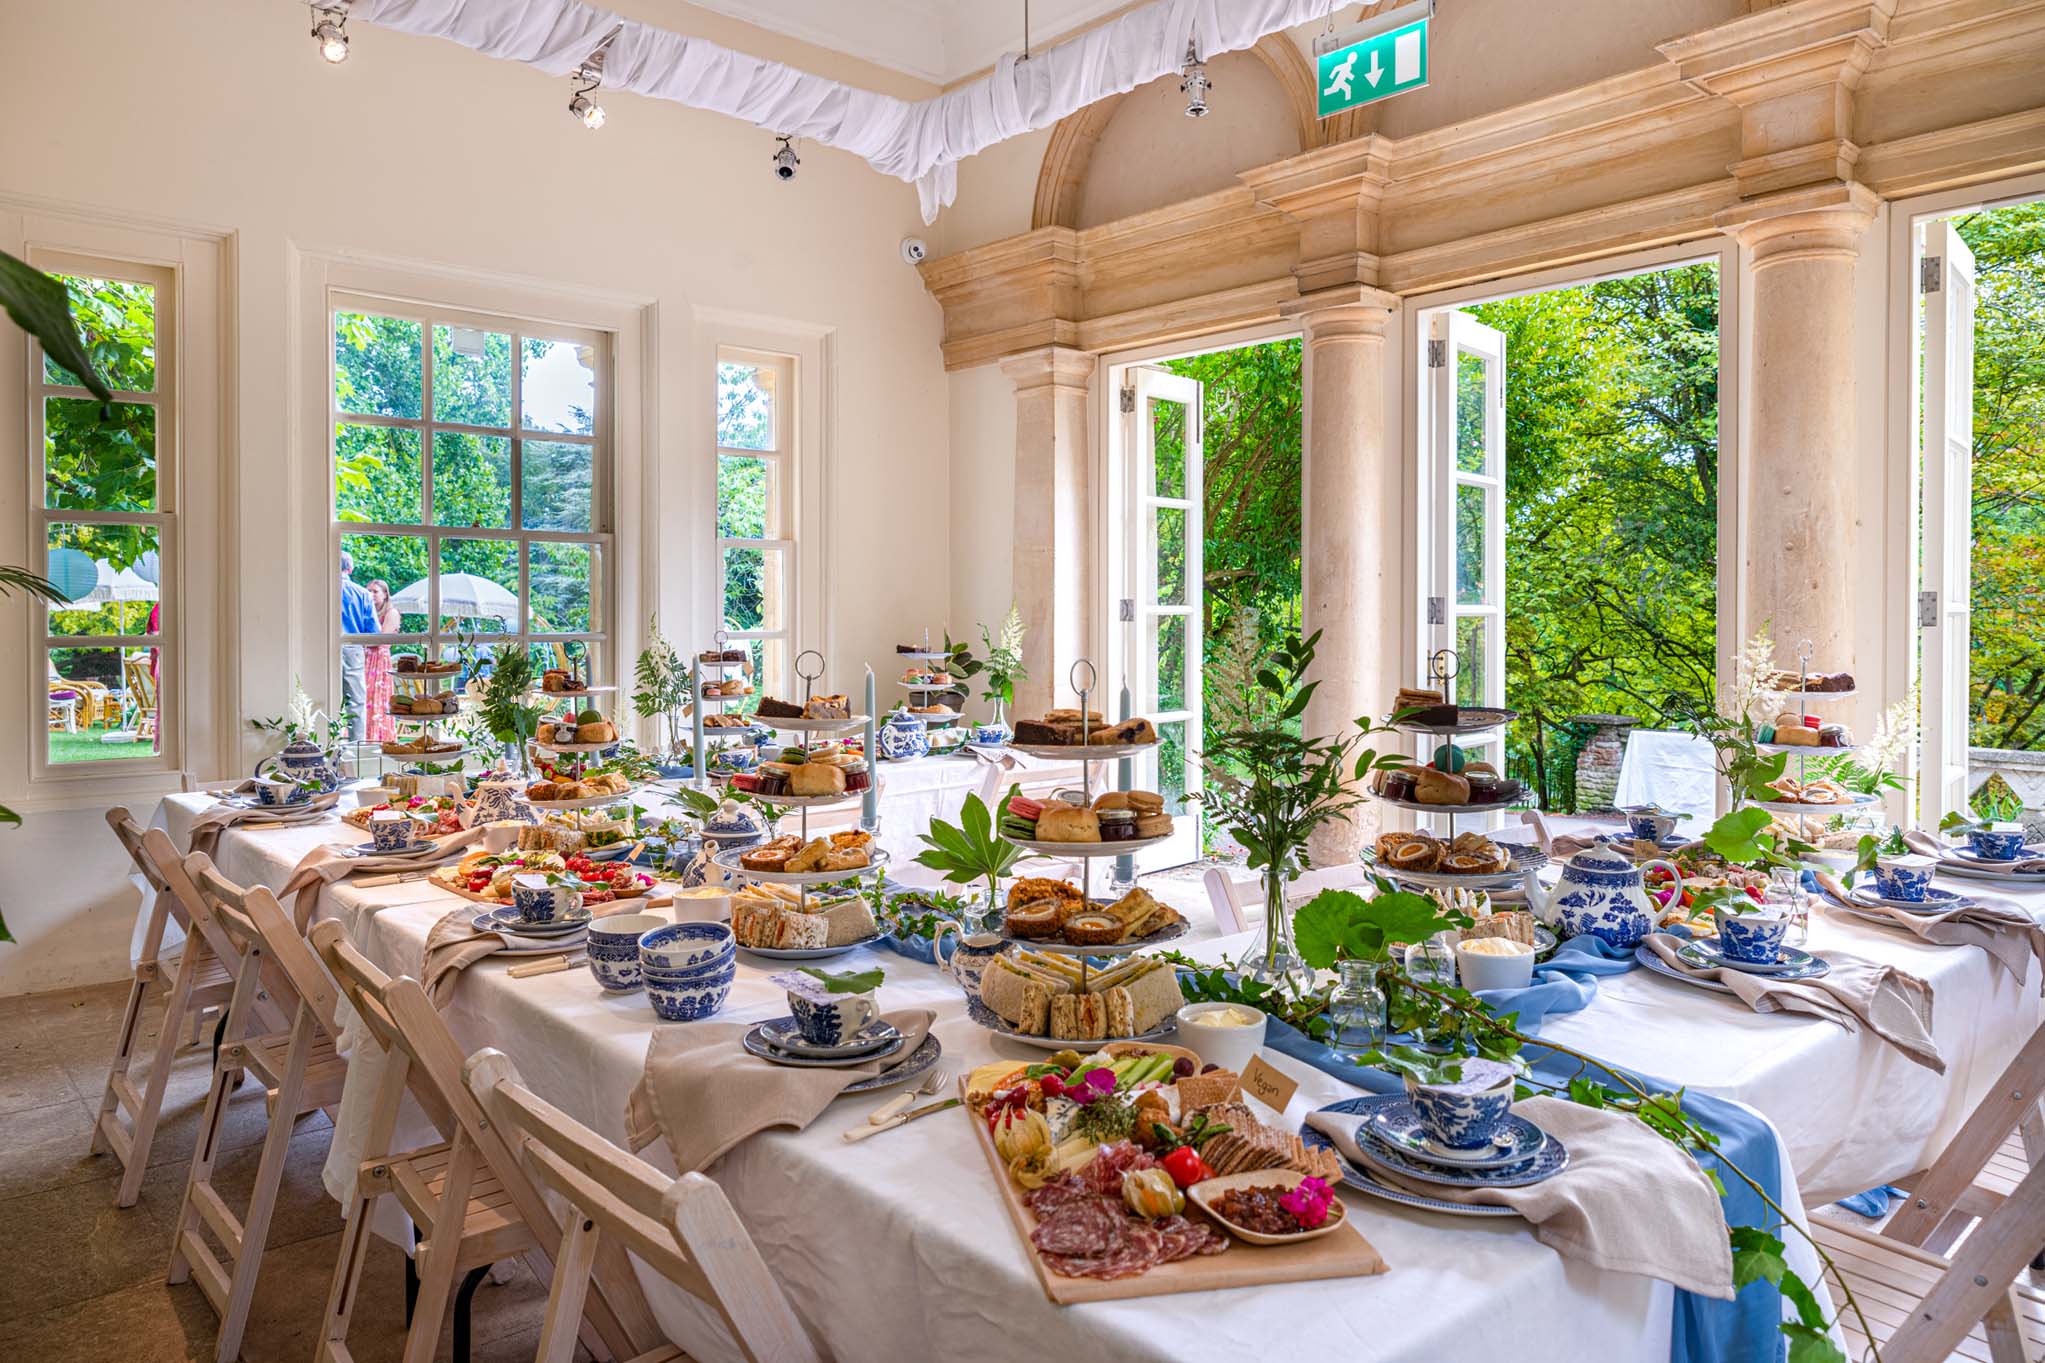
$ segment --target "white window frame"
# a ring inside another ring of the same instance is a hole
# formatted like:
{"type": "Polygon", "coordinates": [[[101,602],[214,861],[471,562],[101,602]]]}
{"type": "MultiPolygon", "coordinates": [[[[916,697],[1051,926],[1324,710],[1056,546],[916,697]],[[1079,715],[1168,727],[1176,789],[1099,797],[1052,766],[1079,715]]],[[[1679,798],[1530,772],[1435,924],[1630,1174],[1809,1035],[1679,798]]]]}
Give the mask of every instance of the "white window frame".
{"type": "Polygon", "coordinates": [[[602,684],[623,670],[609,648],[615,636],[620,567],[614,530],[616,514],[613,420],[616,403],[616,366],[612,332],[500,312],[487,312],[336,287],[327,290],[324,318],[326,358],[326,508],[330,523],[328,564],[336,571],[344,539],[355,535],[385,535],[425,540],[428,550],[429,606],[426,631],[365,635],[340,633],[336,603],[336,648],[352,644],[422,645],[432,657],[455,642],[453,633],[442,631],[438,590],[441,544],[446,541],[495,540],[517,546],[520,617],[511,630],[478,636],[482,646],[584,643],[593,682],[602,684]],[[414,418],[342,411],[335,398],[333,344],[335,317],[342,313],[363,313],[418,322],[421,327],[421,416],[414,418]],[[422,479],[419,524],[340,521],[334,499],[335,434],[340,424],[418,431],[422,479]],[[433,416],[433,329],[443,324],[511,334],[510,426],[502,428],[441,421],[433,416]],[[433,525],[432,478],[434,435],[444,431],[508,439],[512,463],[508,529],[433,525]],[[595,356],[595,408],[590,435],[535,430],[524,427],[522,401],[523,343],[528,340],[567,341],[590,346],[595,356]],[[523,525],[522,486],[523,446],[531,441],[589,446],[592,452],[592,504],[589,531],[526,529],[523,525]],[[529,556],[535,544],[583,543],[597,548],[603,569],[592,598],[588,631],[534,631],[530,629],[529,556]]]}
{"type": "Polygon", "coordinates": [[[801,466],[799,366],[797,356],[746,346],[723,344],[714,347],[712,362],[711,438],[713,447],[711,524],[714,592],[713,631],[721,631],[728,645],[743,648],[755,641],[761,642],[764,662],[768,644],[779,640],[787,676],[762,675],[754,679],[758,695],[780,688],[782,695],[792,694],[795,684],[793,661],[801,649],[800,606],[803,598],[801,571],[801,466]],[[771,370],[775,376],[771,416],[771,449],[727,447],[718,440],[716,390],[718,368],[729,363],[771,370]],[[763,567],[772,555],[780,558],[779,628],[731,629],[727,627],[725,555],[729,549],[761,550],[763,567]],[[720,525],[723,460],[728,457],[760,460],[770,468],[774,495],[772,519],[779,532],[764,538],[723,536],[720,525]]]}
{"type": "Polygon", "coordinates": [[[179,627],[186,608],[178,590],[181,548],[178,537],[181,478],[181,281],[176,267],[48,248],[30,251],[29,262],[46,273],[149,285],[155,293],[155,387],[149,392],[113,389],[113,402],[154,409],[155,512],[118,512],[48,507],[45,412],[48,398],[94,399],[84,386],[48,383],[41,346],[30,340],[28,463],[32,513],[31,561],[40,573],[49,573],[49,531],[58,524],[138,525],[155,529],[160,568],[159,603],[163,606],[158,633],[117,636],[63,636],[48,630],[49,611],[39,602],[31,606],[30,689],[33,715],[30,777],[37,782],[73,780],[81,776],[128,777],[164,774],[181,769],[183,726],[179,721],[183,700],[171,687],[179,685],[179,627]],[[54,763],[49,760],[47,689],[50,651],[59,648],[109,650],[121,655],[151,646],[158,651],[157,702],[158,750],[145,755],[84,763],[54,763]]]}

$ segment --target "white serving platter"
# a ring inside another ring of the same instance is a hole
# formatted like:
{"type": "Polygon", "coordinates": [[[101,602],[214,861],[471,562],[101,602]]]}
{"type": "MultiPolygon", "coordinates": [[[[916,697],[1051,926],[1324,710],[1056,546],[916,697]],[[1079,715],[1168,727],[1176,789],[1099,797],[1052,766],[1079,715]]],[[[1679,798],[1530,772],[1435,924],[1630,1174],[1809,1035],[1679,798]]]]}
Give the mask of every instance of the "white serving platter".
{"type": "Polygon", "coordinates": [[[1171,834],[1155,838],[1094,843],[1074,842],[1049,842],[1037,840],[1022,840],[1004,837],[1004,840],[1042,856],[1053,858],[1101,858],[1129,855],[1153,846],[1167,839],[1171,834]]]}
{"type": "Polygon", "coordinates": [[[635,786],[624,792],[563,801],[555,800],[533,800],[522,795],[517,798],[534,809],[550,811],[572,811],[599,808],[626,802],[630,800],[639,787],[635,786]]]}
{"type": "Polygon", "coordinates": [[[755,713],[752,717],[755,723],[768,728],[789,732],[812,733],[833,733],[850,731],[862,727],[870,718],[862,714],[833,719],[770,717],[755,713]]]}
{"type": "Polygon", "coordinates": [[[1065,745],[1020,743],[1012,741],[1006,745],[1008,750],[1025,755],[1053,760],[1063,759],[1090,763],[1131,758],[1158,751],[1159,743],[1075,744],[1065,745]]]}
{"type": "Polygon", "coordinates": [[[884,868],[890,859],[887,851],[875,845],[868,845],[869,862],[867,866],[848,870],[804,872],[780,872],[756,870],[744,867],[739,859],[754,848],[734,849],[716,853],[712,859],[716,865],[741,877],[760,882],[806,886],[828,884],[869,876],[884,868]]]}

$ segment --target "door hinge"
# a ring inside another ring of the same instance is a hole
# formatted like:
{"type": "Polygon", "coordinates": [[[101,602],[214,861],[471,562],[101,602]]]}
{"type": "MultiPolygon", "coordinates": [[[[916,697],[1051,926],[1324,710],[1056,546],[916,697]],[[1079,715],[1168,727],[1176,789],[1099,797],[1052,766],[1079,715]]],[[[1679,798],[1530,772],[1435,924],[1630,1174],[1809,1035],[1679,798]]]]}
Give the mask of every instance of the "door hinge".
{"type": "Polygon", "coordinates": [[[1920,292],[1927,295],[1939,292],[1942,287],[1943,259],[1938,256],[1926,256],[1920,260],[1920,292]]]}
{"type": "Polygon", "coordinates": [[[1136,390],[1134,385],[1130,384],[1123,387],[1120,391],[1120,411],[1124,414],[1133,414],[1136,410],[1136,390]]]}
{"type": "Polygon", "coordinates": [[[1918,595],[1918,623],[1920,627],[1934,627],[1939,623],[1938,614],[1938,593],[1934,591],[1921,591],[1918,595]]]}
{"type": "Polygon", "coordinates": [[[1132,622],[1136,619],[1135,603],[1134,599],[1124,598],[1119,601],[1119,621],[1124,622],[1132,622]]]}
{"type": "Polygon", "coordinates": [[[1445,597],[1439,596],[1429,596],[1426,601],[1426,622],[1431,625],[1438,625],[1446,623],[1447,619],[1445,597]]]}
{"type": "Polygon", "coordinates": [[[1427,367],[1431,369],[1445,368],[1447,363],[1447,340],[1440,338],[1430,338],[1427,343],[1427,367]]]}

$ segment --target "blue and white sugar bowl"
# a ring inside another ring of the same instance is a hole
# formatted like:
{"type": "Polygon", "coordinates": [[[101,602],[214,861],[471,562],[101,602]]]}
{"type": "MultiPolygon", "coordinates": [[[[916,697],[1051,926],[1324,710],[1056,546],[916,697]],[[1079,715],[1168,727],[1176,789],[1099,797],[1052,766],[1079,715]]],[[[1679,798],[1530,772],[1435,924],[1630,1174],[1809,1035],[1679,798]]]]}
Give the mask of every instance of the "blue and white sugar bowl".
{"type": "Polygon", "coordinates": [[[837,1047],[847,1044],[863,1029],[878,1018],[879,1012],[872,990],[832,992],[825,981],[801,971],[789,971],[770,976],[770,982],[785,989],[792,1014],[804,1040],[818,1047],[837,1047]]]}
{"type": "Polygon", "coordinates": [[[1492,1143],[1512,1104],[1516,1075],[1510,1064],[1473,1056],[1462,1061],[1460,1078],[1452,1082],[1431,1084],[1419,1082],[1409,1075],[1405,1079],[1406,1093],[1431,1140],[1448,1151],[1467,1152],[1479,1150],[1492,1143]]]}

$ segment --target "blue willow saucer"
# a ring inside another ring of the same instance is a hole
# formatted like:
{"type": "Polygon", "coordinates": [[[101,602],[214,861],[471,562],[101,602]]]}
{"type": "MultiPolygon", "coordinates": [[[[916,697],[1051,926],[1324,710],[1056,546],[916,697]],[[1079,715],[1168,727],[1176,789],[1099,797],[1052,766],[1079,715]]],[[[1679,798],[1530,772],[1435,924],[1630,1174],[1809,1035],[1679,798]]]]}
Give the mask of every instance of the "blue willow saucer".
{"type": "Polygon", "coordinates": [[[793,1016],[764,1022],[760,1027],[761,1037],[770,1045],[799,1058],[838,1059],[863,1056],[901,1038],[897,1027],[879,1018],[863,1028],[848,1041],[837,1046],[820,1046],[803,1038],[793,1016]]]}
{"type": "Polygon", "coordinates": [[[479,932],[506,932],[529,937],[546,937],[564,935],[583,927],[591,921],[592,913],[588,907],[581,906],[571,912],[544,923],[529,922],[520,917],[515,907],[505,906],[479,913],[472,921],[472,927],[479,932]]]}
{"type": "Polygon", "coordinates": [[[1391,1094],[1370,1109],[1362,1130],[1379,1146],[1444,1169],[1467,1170],[1502,1169],[1520,1165],[1540,1153],[1549,1140],[1545,1132],[1535,1124],[1509,1112],[1491,1145],[1477,1152],[1452,1153],[1435,1144],[1409,1099],[1391,1094]]]}
{"type": "Polygon", "coordinates": [[[1809,952],[1787,945],[1781,947],[1775,960],[1771,962],[1737,961],[1728,956],[1718,944],[1704,939],[1693,939],[1678,948],[1678,956],[1688,965],[1698,968],[1739,970],[1751,974],[1797,978],[1808,977],[1818,959],[1809,952]]]}
{"type": "MultiPolygon", "coordinates": [[[[1375,1178],[1370,1170],[1359,1167],[1345,1156],[1327,1135],[1302,1122],[1298,1135],[1307,1149],[1328,1149],[1334,1154],[1340,1168],[1344,1185],[1364,1194],[1402,1206],[1450,1215],[1480,1218],[1508,1218],[1520,1215],[1513,1208],[1496,1205],[1454,1202],[1429,1197],[1375,1178]]],[[[1338,1101],[1319,1110],[1344,1114],[1367,1113],[1380,1094],[1369,1097],[1338,1101]]]]}

